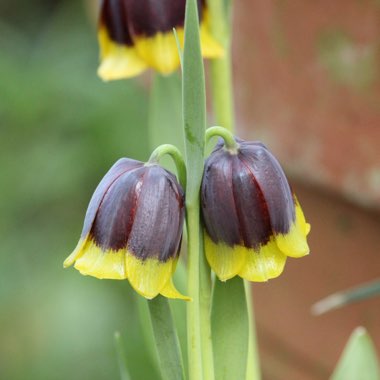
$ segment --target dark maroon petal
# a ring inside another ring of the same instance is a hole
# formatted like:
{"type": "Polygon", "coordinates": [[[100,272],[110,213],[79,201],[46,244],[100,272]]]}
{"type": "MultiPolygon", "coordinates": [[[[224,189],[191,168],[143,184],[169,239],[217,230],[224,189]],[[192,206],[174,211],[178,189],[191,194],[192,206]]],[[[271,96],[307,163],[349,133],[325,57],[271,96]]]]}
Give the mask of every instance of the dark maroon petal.
{"type": "Polygon", "coordinates": [[[126,0],[103,0],[100,13],[100,25],[105,27],[111,40],[119,44],[132,46],[133,42],[130,35],[128,27],[128,19],[127,4],[126,0]]]}
{"type": "Polygon", "coordinates": [[[274,156],[260,143],[240,143],[239,156],[242,161],[253,174],[258,185],[265,199],[268,210],[272,228],[275,233],[288,233],[291,224],[295,218],[294,200],[286,177],[280,165],[274,156]]]}
{"type": "Polygon", "coordinates": [[[100,205],[104,197],[108,190],[111,186],[122,174],[127,172],[133,169],[143,166],[143,163],[138,161],[126,158],[122,158],[117,161],[106,174],[101,181],[97,187],[90,201],[86,214],[83,229],[80,237],[85,237],[89,233],[91,229],[100,205]]]}
{"type": "Polygon", "coordinates": [[[272,235],[272,230],[266,201],[263,193],[252,172],[241,160],[239,155],[233,155],[231,160],[233,169],[233,178],[232,185],[234,196],[236,210],[238,217],[240,233],[245,247],[256,248],[267,243],[272,235]]]}
{"type": "Polygon", "coordinates": [[[137,257],[143,259],[155,257],[161,261],[165,261],[176,256],[178,252],[181,240],[184,217],[184,199],[183,192],[173,175],[157,165],[145,167],[145,174],[143,179],[139,198],[132,228],[128,241],[128,250],[137,257]]]}
{"type": "Polygon", "coordinates": [[[202,214],[206,229],[212,240],[217,243],[222,242],[231,246],[239,244],[249,248],[256,248],[267,243],[274,233],[288,233],[295,216],[294,200],[287,180],[281,167],[275,158],[261,142],[249,142],[236,138],[239,145],[238,154],[232,154],[225,149],[223,140],[219,140],[214,150],[206,162],[201,191],[202,207],[202,214]]]}
{"type": "Polygon", "coordinates": [[[242,238],[240,233],[239,218],[236,210],[234,196],[234,190],[232,186],[233,169],[232,162],[232,155],[223,149],[216,149],[205,162],[205,169],[202,181],[201,194],[202,211],[203,219],[206,229],[211,239],[215,242],[223,242],[231,246],[242,243],[242,238]]]}
{"type": "Polygon", "coordinates": [[[115,180],[106,193],[101,203],[96,216],[91,233],[92,238],[98,246],[105,250],[118,250],[126,247],[129,234],[133,225],[136,209],[145,172],[145,167],[140,167],[124,173],[115,180]]]}
{"type": "MultiPolygon", "coordinates": [[[[130,32],[132,36],[142,36],[146,37],[153,36],[158,32],[170,32],[175,27],[183,27],[184,21],[186,0],[127,0],[128,4],[128,11],[130,23],[130,32]]],[[[202,13],[201,5],[202,1],[198,0],[199,9],[200,9],[199,13],[202,13]]]]}

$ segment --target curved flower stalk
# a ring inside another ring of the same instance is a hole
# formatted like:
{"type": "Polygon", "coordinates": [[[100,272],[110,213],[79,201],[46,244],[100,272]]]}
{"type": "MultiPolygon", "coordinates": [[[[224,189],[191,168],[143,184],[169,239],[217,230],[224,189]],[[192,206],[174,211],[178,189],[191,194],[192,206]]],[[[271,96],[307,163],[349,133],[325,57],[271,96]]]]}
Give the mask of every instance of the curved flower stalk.
{"type": "Polygon", "coordinates": [[[201,191],[203,220],[205,225],[205,248],[208,261],[220,280],[225,281],[237,275],[247,280],[260,282],[277,277],[282,273],[287,257],[301,257],[310,253],[306,238],[311,226],[305,221],[304,215],[296,197],[292,193],[284,173],[277,160],[262,143],[237,139],[227,142],[227,147],[220,141],[206,162],[201,191]]]}
{"type": "Polygon", "coordinates": [[[175,269],[181,244],[184,215],[184,194],[174,175],[156,164],[147,164],[126,158],[122,158],[116,162],[101,181],[94,193],[88,207],[80,240],[74,251],[64,262],[65,267],[73,265],[83,274],[103,279],[128,279],[134,289],[141,295],[149,299],[161,294],[169,298],[189,299],[177,291],[172,282],[172,275],[175,269]]]}
{"type": "MultiPolygon", "coordinates": [[[[177,45],[173,31],[175,27],[181,45],[183,46],[184,32],[185,0],[103,0],[100,13],[98,37],[99,41],[101,62],[97,74],[104,80],[113,80],[132,77],[138,75],[150,67],[165,75],[172,73],[180,66],[180,60],[177,45]]],[[[210,34],[208,16],[205,0],[198,0],[198,5],[200,17],[200,33],[202,48],[202,55],[207,58],[215,58],[223,55],[223,49],[210,34]]]]}

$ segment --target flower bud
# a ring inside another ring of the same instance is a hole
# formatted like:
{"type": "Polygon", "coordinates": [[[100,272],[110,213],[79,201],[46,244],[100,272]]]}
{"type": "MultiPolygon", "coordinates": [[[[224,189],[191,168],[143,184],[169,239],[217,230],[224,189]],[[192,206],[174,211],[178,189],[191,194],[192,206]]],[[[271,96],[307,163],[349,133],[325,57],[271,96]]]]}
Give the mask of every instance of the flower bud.
{"type": "Polygon", "coordinates": [[[237,275],[250,281],[265,281],[278,276],[282,273],[287,257],[301,257],[310,253],[306,238],[311,226],[306,222],[301,208],[289,185],[284,173],[277,160],[262,143],[237,140],[238,146],[234,152],[225,148],[221,141],[206,161],[201,190],[202,211],[205,228],[205,248],[208,262],[221,281],[225,281],[237,275]]]}
{"type": "Polygon", "coordinates": [[[64,262],[65,268],[75,263],[75,268],[85,275],[89,275],[102,279],[128,279],[134,289],[149,300],[160,294],[170,298],[186,298],[177,291],[172,282],[172,275],[175,269],[181,243],[184,214],[184,194],[174,175],[157,165],[145,165],[141,162],[126,158],[122,158],[116,162],[101,181],[94,193],[88,207],[80,240],[74,251],[64,262]]]}
{"type": "MultiPolygon", "coordinates": [[[[131,77],[139,74],[150,67],[163,74],[169,74],[178,68],[180,64],[179,53],[173,31],[175,27],[180,42],[183,46],[184,34],[184,24],[186,0],[103,0],[100,13],[98,34],[101,53],[101,62],[98,73],[103,80],[110,80],[131,77]]],[[[203,56],[209,58],[215,58],[223,55],[223,49],[210,34],[208,16],[205,0],[198,0],[198,7],[200,18],[200,36],[203,56]]]]}

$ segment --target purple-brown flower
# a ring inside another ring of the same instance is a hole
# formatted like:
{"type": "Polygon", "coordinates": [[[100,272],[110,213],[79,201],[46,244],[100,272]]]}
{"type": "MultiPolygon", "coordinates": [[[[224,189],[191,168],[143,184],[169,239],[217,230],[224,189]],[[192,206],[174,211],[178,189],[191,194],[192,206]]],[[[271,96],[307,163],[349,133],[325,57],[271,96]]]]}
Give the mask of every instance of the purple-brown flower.
{"type": "Polygon", "coordinates": [[[265,281],[278,276],[282,273],[287,257],[301,257],[310,253],[306,238],[311,226],[305,221],[301,207],[291,190],[283,170],[276,159],[263,144],[236,139],[238,146],[235,151],[228,150],[221,141],[206,161],[201,190],[202,211],[205,228],[205,246],[208,262],[221,281],[225,281],[237,275],[251,281],[265,281]]]}
{"type": "MultiPolygon", "coordinates": [[[[180,62],[177,44],[173,32],[175,27],[181,45],[184,39],[184,24],[186,0],[103,0],[100,12],[98,37],[99,38],[101,62],[98,71],[99,76],[105,80],[121,79],[136,76],[150,67],[163,74],[169,74],[179,67],[180,62]]],[[[200,37],[203,57],[214,58],[223,56],[223,49],[210,34],[208,15],[205,0],[198,0],[198,8],[200,19],[200,37]]]]}
{"type": "Polygon", "coordinates": [[[156,164],[147,164],[126,158],[122,158],[116,162],[101,181],[94,193],[88,207],[80,240],[74,251],[64,262],[65,268],[75,263],[75,268],[85,275],[89,275],[102,279],[128,279],[134,289],[149,300],[160,294],[170,298],[187,298],[176,290],[172,282],[172,275],[175,269],[181,243],[184,218],[184,194],[174,175],[156,164]]]}

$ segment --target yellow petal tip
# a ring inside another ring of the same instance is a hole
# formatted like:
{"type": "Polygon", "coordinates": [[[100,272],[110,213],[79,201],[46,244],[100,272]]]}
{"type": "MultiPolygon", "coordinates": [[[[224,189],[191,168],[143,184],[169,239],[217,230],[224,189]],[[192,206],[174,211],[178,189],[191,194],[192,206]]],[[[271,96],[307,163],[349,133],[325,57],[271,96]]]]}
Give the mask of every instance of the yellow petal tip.
{"type": "Polygon", "coordinates": [[[99,77],[104,81],[109,81],[133,77],[138,75],[144,71],[147,67],[146,63],[138,56],[134,48],[126,45],[121,45],[114,42],[110,39],[105,28],[101,28],[98,33],[98,37],[101,54],[101,61],[97,72],[99,77]]]}
{"type": "Polygon", "coordinates": [[[171,278],[176,264],[174,259],[170,259],[166,262],[162,262],[155,258],[149,258],[142,260],[138,258],[130,252],[127,252],[126,257],[126,269],[128,278],[131,285],[137,293],[150,300],[160,294],[164,295],[165,297],[179,299],[186,299],[186,297],[177,291],[172,282],[171,278]]]}
{"type": "MultiPolygon", "coordinates": [[[[180,67],[180,60],[176,40],[172,31],[169,32],[158,33],[151,37],[141,37],[136,39],[135,44],[135,48],[138,55],[151,67],[155,69],[164,75],[169,75],[180,67]]],[[[178,28],[177,33],[178,37],[182,42],[183,38],[183,30],[178,28]]]]}
{"type": "Polygon", "coordinates": [[[262,246],[258,249],[249,249],[245,248],[247,251],[247,260],[245,265],[239,273],[239,276],[247,280],[255,282],[266,282],[269,280],[280,276],[284,269],[286,261],[286,257],[279,249],[275,241],[271,240],[266,245],[262,246]]]}
{"type": "Polygon", "coordinates": [[[305,256],[309,254],[310,250],[306,238],[309,233],[311,228],[310,224],[306,222],[303,212],[297,200],[296,199],[295,206],[296,216],[293,224],[292,224],[288,233],[276,235],[276,241],[279,248],[284,254],[290,257],[296,258],[300,258],[305,256]]]}
{"type": "Polygon", "coordinates": [[[175,299],[183,300],[187,301],[191,301],[192,300],[191,298],[180,293],[175,287],[172,281],[172,279],[170,279],[166,286],[165,286],[163,290],[161,290],[160,294],[168,298],[175,299]]]}
{"type": "Polygon", "coordinates": [[[76,257],[75,263],[74,267],[83,275],[89,275],[101,279],[118,279],[116,280],[126,279],[125,262],[125,250],[123,249],[116,251],[109,250],[105,251],[103,250],[90,240],[88,240],[82,250],[80,257],[76,257]]]}
{"type": "Polygon", "coordinates": [[[205,237],[205,249],[206,257],[210,266],[217,276],[219,280],[224,282],[236,276],[244,265],[246,260],[246,252],[244,248],[239,246],[231,247],[223,243],[217,243],[213,242],[206,232],[205,237]]]}

